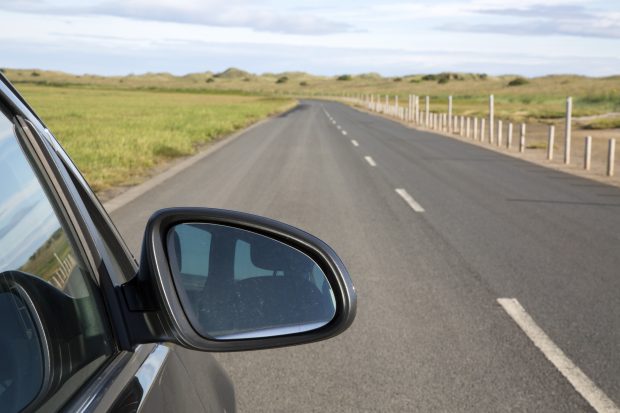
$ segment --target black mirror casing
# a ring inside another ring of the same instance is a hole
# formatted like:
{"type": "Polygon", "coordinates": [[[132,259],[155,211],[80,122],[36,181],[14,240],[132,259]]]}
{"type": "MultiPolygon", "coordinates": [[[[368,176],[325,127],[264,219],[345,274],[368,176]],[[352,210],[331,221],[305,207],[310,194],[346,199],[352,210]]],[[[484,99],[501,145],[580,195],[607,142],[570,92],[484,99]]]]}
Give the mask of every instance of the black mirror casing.
{"type": "Polygon", "coordinates": [[[321,240],[301,230],[283,223],[255,215],[227,210],[204,208],[170,208],[155,212],[147,223],[142,247],[139,274],[121,289],[128,306],[128,330],[134,344],[149,342],[172,342],[191,349],[203,351],[237,351],[272,348],[307,343],[326,339],[339,334],[348,328],[354,320],[356,311],[356,292],[345,266],[333,250],[321,240]],[[202,336],[191,323],[187,308],[185,308],[169,262],[166,239],[171,227],[185,223],[208,223],[241,229],[259,234],[281,242],[296,249],[310,257],[323,270],[332,290],[336,309],[333,319],[324,326],[310,331],[273,337],[220,340],[202,336]]]}

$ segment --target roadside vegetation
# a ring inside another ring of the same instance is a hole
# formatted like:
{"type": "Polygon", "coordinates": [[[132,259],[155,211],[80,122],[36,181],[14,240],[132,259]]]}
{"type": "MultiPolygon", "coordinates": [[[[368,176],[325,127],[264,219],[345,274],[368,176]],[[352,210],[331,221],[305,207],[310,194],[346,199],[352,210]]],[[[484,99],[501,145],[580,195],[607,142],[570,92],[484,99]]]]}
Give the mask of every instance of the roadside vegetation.
{"type": "MultiPolygon", "coordinates": [[[[16,83],[17,87],[54,133],[96,191],[101,192],[115,186],[131,185],[141,182],[158,166],[176,157],[194,154],[202,146],[218,138],[233,132],[272,114],[283,111],[293,106],[294,100],[289,98],[226,94],[185,93],[164,91],[124,90],[62,86],[53,87],[34,84],[16,83]]],[[[45,72],[40,71],[40,77],[45,78],[45,72]]]]}
{"type": "Polygon", "coordinates": [[[431,111],[442,112],[447,110],[448,95],[453,95],[453,114],[483,117],[488,114],[488,96],[495,95],[495,114],[497,119],[539,125],[528,130],[540,130],[540,142],[546,138],[546,124],[555,124],[560,135],[567,96],[573,96],[573,114],[576,130],[592,130],[594,137],[604,139],[615,136],[620,125],[620,76],[597,78],[569,75],[562,75],[533,78],[512,75],[492,76],[482,73],[447,73],[384,77],[376,73],[316,76],[301,72],[266,73],[257,75],[233,67],[220,73],[206,72],[175,76],[165,73],[119,76],[78,75],[35,69],[0,69],[23,93],[52,129],[97,191],[138,183],[153,172],[154,168],[176,157],[193,154],[204,144],[292,106],[296,98],[313,97],[338,97],[363,93],[378,96],[390,95],[391,103],[397,94],[401,105],[407,105],[408,95],[430,96],[431,111]]]}
{"type": "Polygon", "coordinates": [[[136,75],[106,77],[93,75],[74,75],[58,72],[28,69],[19,70],[4,69],[6,75],[16,84],[31,84],[95,88],[191,92],[205,94],[230,94],[303,96],[336,96],[344,94],[370,93],[393,96],[398,93],[401,102],[406,103],[409,94],[431,97],[431,110],[437,111],[446,106],[449,94],[453,96],[455,113],[465,115],[480,116],[488,112],[488,94],[495,94],[497,116],[516,121],[534,120],[541,121],[559,119],[564,115],[566,96],[574,96],[574,117],[592,117],[593,127],[597,127],[596,116],[620,111],[620,76],[598,78],[570,75],[559,75],[531,78],[513,75],[492,76],[482,73],[456,73],[422,74],[394,77],[384,77],[375,73],[357,74],[340,74],[332,76],[316,76],[301,72],[267,73],[256,75],[233,67],[220,73],[206,72],[176,76],[166,73],[151,73],[136,75]]]}

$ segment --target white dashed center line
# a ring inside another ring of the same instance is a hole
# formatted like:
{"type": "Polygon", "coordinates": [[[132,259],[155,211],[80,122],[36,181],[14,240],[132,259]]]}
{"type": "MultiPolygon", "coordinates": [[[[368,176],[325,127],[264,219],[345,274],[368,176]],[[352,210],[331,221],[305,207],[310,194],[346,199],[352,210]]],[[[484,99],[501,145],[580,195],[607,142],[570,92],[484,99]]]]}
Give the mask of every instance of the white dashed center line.
{"type": "Polygon", "coordinates": [[[516,299],[512,298],[499,298],[497,301],[545,356],[560,372],[570,383],[581,396],[599,413],[616,413],[620,411],[619,407],[579,369],[535,322],[516,299]]]}
{"type": "Polygon", "coordinates": [[[395,190],[415,212],[419,212],[420,213],[425,212],[424,208],[417,202],[415,200],[406,190],[401,188],[400,188],[395,189],[395,190]]]}
{"type": "Polygon", "coordinates": [[[372,158],[373,157],[367,156],[366,155],[364,159],[368,162],[368,164],[371,166],[376,167],[376,163],[375,162],[372,158]]]}
{"type": "Polygon", "coordinates": [[[339,125],[337,125],[337,129],[340,130],[341,128],[341,126],[339,125]]]}
{"type": "Polygon", "coordinates": [[[348,133],[344,130],[342,130],[342,134],[346,136],[347,134],[348,133]]]}
{"type": "Polygon", "coordinates": [[[359,145],[359,143],[355,140],[351,140],[351,144],[352,142],[353,146],[358,147],[359,145]]]}

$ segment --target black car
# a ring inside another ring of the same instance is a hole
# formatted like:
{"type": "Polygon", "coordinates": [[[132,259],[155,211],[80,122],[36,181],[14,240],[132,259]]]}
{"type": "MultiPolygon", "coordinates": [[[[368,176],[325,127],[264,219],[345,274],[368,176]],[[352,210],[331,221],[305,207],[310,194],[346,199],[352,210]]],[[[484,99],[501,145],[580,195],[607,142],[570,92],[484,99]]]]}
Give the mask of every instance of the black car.
{"type": "Polygon", "coordinates": [[[203,208],[172,208],[154,212],[146,227],[140,260],[135,262],[97,198],[55,138],[9,82],[0,73],[0,412],[35,411],[111,411],[128,412],[235,411],[234,391],[230,379],[209,352],[252,350],[300,344],[333,337],[346,329],[355,317],[356,293],[344,265],[328,245],[299,229],[262,217],[232,211],[203,208]]]}

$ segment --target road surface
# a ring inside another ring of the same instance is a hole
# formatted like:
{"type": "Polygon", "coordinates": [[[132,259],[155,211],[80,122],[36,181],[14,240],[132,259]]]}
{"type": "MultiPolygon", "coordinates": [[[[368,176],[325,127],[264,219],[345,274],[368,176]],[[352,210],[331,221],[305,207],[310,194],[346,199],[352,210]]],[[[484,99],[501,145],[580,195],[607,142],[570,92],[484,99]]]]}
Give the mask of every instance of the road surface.
{"type": "Polygon", "coordinates": [[[240,412],[270,411],[491,411],[593,411],[592,403],[614,408],[620,399],[620,189],[544,168],[444,136],[420,131],[333,102],[303,101],[295,110],[264,123],[117,210],[111,215],[131,248],[137,256],[143,229],[151,211],[168,206],[204,206],[232,209],[263,215],[300,227],[322,238],[338,252],[352,274],[359,295],[358,314],[354,325],[342,335],[329,341],[291,348],[217,355],[235,383],[240,412]],[[501,297],[516,299],[545,337],[531,338],[498,301],[501,297]],[[571,364],[559,369],[544,355],[560,351],[571,364]],[[587,381],[571,384],[568,377],[577,370],[587,381]]]}

